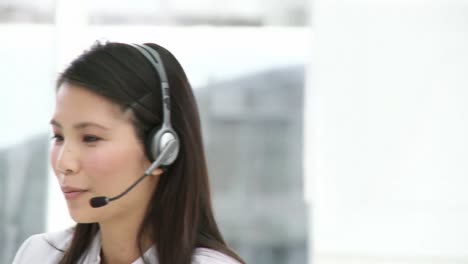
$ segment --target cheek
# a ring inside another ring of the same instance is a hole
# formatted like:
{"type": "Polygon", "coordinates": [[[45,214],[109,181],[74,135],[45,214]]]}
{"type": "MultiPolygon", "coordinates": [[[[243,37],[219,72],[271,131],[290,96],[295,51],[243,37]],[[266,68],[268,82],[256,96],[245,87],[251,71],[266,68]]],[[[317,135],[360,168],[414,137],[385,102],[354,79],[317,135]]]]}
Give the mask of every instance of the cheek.
{"type": "Polygon", "coordinates": [[[84,157],[82,165],[84,170],[88,176],[92,177],[96,180],[100,179],[104,179],[112,177],[113,173],[118,170],[121,165],[118,158],[119,154],[114,152],[110,149],[100,148],[102,149],[95,149],[87,153],[84,157]]]}
{"type": "Polygon", "coordinates": [[[119,179],[124,175],[128,175],[129,171],[128,170],[133,166],[129,166],[129,158],[128,151],[125,151],[124,149],[107,146],[108,147],[97,148],[89,151],[84,157],[82,165],[86,175],[88,175],[95,183],[99,182],[105,184],[109,184],[112,179],[112,182],[119,179]]]}

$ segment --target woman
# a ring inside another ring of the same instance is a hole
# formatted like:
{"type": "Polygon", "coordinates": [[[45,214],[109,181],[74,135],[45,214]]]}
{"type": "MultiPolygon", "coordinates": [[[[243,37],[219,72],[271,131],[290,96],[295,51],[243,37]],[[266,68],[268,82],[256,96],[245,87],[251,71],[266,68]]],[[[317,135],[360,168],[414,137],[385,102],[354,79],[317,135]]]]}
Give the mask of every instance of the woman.
{"type": "Polygon", "coordinates": [[[14,263],[108,263],[211,264],[235,264],[244,263],[224,242],[213,216],[206,163],[203,147],[199,116],[193,92],[181,65],[169,51],[156,44],[130,45],[119,43],[97,44],[75,60],[59,77],[57,82],[55,111],[51,123],[54,135],[50,153],[51,164],[66,199],[70,215],[77,223],[76,227],[60,232],[35,235],[24,242],[16,255],[14,263]],[[100,196],[115,196],[111,199],[100,196]]]}

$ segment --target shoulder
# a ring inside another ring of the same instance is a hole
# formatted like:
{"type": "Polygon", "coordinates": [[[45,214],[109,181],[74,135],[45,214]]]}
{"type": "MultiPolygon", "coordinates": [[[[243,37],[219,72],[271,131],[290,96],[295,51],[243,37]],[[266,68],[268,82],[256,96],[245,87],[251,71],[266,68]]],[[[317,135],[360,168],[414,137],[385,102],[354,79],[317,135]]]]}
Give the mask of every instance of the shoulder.
{"type": "Polygon", "coordinates": [[[195,251],[194,257],[192,263],[193,264],[241,264],[240,262],[225,254],[215,250],[207,248],[197,248],[195,251]]]}
{"type": "Polygon", "coordinates": [[[73,229],[67,229],[62,231],[47,233],[33,235],[23,242],[23,243],[17,252],[14,259],[13,264],[32,263],[38,263],[38,261],[42,263],[50,263],[54,262],[59,259],[62,255],[68,244],[73,234],[73,229]]]}

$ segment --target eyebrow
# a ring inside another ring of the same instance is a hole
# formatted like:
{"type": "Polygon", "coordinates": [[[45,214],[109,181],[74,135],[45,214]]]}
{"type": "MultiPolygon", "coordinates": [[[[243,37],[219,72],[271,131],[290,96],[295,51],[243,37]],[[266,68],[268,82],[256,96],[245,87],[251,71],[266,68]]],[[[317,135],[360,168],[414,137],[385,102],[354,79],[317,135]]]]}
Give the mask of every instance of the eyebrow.
{"type": "MultiPolygon", "coordinates": [[[[73,127],[76,129],[83,129],[87,127],[96,127],[104,130],[108,130],[110,129],[106,127],[96,123],[90,122],[82,122],[75,124],[73,127]]],[[[50,124],[56,126],[60,128],[62,128],[61,124],[55,120],[53,118],[50,122],[50,124]]]]}

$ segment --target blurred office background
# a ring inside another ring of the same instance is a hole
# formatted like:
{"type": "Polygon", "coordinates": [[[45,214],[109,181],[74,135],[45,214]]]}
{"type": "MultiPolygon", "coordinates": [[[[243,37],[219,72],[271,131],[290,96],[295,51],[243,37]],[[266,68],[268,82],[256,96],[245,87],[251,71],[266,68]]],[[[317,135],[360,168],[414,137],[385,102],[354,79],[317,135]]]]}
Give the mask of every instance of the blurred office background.
{"type": "Polygon", "coordinates": [[[128,42],[157,42],[174,52],[185,68],[195,90],[201,113],[217,218],[228,242],[248,263],[381,264],[468,264],[468,185],[466,160],[468,143],[465,136],[467,131],[468,63],[468,0],[393,1],[377,0],[212,1],[208,0],[192,1],[70,1],[22,0],[18,1],[0,1],[0,71],[2,78],[0,89],[0,120],[2,124],[0,141],[0,263],[9,263],[18,246],[30,234],[61,229],[71,225],[62,196],[51,174],[47,159],[48,125],[54,102],[53,84],[56,73],[97,39],[128,42]]]}

